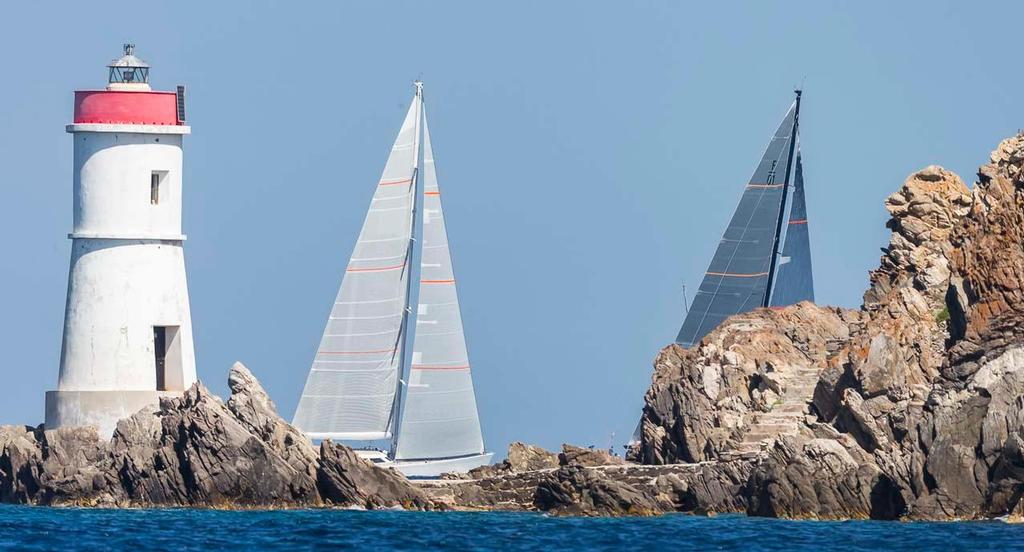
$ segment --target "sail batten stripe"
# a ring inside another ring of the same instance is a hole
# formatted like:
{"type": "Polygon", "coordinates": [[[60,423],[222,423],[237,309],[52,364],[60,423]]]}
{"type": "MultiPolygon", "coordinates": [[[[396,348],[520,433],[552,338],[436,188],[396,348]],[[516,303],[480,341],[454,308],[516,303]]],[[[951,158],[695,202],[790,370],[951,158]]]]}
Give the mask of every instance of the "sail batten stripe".
{"type": "Polygon", "coordinates": [[[408,253],[402,253],[402,254],[390,256],[380,257],[372,257],[356,258],[354,257],[350,258],[350,262],[363,262],[380,261],[397,259],[401,259],[406,257],[408,253]]]}
{"type": "Polygon", "coordinates": [[[404,314],[404,311],[400,312],[391,314],[378,316],[358,317],[340,317],[330,316],[328,320],[377,320],[393,318],[404,314]]]}
{"type": "Polygon", "coordinates": [[[405,267],[405,263],[401,263],[403,264],[397,265],[384,267],[366,268],[347,268],[345,272],[381,272],[386,271],[397,270],[401,269],[405,267]]]}
{"type": "Polygon", "coordinates": [[[429,365],[412,365],[410,369],[419,370],[432,370],[436,371],[449,370],[466,370],[470,369],[470,365],[467,364],[463,365],[451,366],[429,365]]]}
{"type": "Polygon", "coordinates": [[[360,301],[337,301],[333,304],[338,305],[351,305],[374,304],[379,304],[384,303],[391,302],[405,299],[401,296],[397,296],[391,298],[378,300],[360,301]]]}
{"type": "Polygon", "coordinates": [[[389,349],[384,349],[361,351],[318,351],[316,355],[351,355],[374,354],[391,353],[396,351],[396,348],[389,349]]]}
{"type": "Polygon", "coordinates": [[[317,398],[355,398],[378,397],[387,396],[390,394],[375,394],[353,395],[354,394],[339,395],[309,394],[305,394],[304,397],[317,398]]]}
{"type": "Polygon", "coordinates": [[[712,272],[708,271],[710,272],[706,272],[707,275],[728,277],[749,278],[756,277],[767,276],[768,272],[764,272],[747,274],[730,273],[722,272],[712,272]]]}
{"type": "Polygon", "coordinates": [[[311,372],[341,373],[349,373],[353,374],[360,373],[377,373],[392,372],[393,368],[389,366],[381,368],[364,369],[360,370],[346,369],[335,369],[323,368],[315,365],[311,368],[311,372]]]}
{"type": "Polygon", "coordinates": [[[361,239],[357,240],[357,244],[373,243],[377,243],[393,241],[408,241],[408,237],[401,236],[401,237],[382,238],[376,239],[361,239]]]}

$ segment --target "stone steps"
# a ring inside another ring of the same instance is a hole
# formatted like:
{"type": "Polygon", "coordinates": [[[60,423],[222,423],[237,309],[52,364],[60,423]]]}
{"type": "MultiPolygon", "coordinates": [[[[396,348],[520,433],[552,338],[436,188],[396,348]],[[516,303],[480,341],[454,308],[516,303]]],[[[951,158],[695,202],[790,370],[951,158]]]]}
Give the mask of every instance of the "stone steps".
{"type": "Polygon", "coordinates": [[[800,423],[806,414],[820,375],[818,369],[806,368],[798,368],[781,373],[775,372],[772,378],[782,386],[780,401],[768,412],[752,414],[747,425],[738,442],[733,448],[722,453],[723,457],[732,457],[749,458],[764,454],[771,442],[782,436],[795,435],[799,432],[800,423]]]}

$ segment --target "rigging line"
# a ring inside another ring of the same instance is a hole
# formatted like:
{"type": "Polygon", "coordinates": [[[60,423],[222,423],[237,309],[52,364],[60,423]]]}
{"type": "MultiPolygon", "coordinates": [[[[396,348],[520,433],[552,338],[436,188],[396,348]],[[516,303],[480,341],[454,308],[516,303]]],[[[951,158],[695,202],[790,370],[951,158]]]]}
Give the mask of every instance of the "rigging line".
{"type": "MultiPolygon", "coordinates": [[[[744,224],[742,233],[739,242],[743,240],[749,230],[749,226],[764,196],[764,192],[758,195],[757,202],[752,210],[750,215],[744,224]]],[[[701,317],[701,319],[694,332],[693,338],[696,338],[696,334],[699,333],[700,329],[704,324],[710,311],[713,300],[708,302],[708,305],[701,317]]],[[[762,155],[762,161],[758,161],[758,165],[755,169],[755,175],[759,169],[764,157],[770,150],[776,138],[774,133],[765,151],[762,155]]],[[[726,271],[730,269],[732,263],[735,258],[738,248],[735,248],[726,264],[726,271]]],[[[717,295],[725,278],[721,278],[717,284],[715,290],[711,295],[717,295]]],[[[779,151],[778,158],[774,161],[777,163],[780,159],[783,151],[779,151]]],[[[746,193],[741,194],[741,203],[746,193]]],[[[791,140],[792,134],[786,139],[791,140]]],[[[714,262],[714,256],[711,261],[714,262]]],[[[692,337],[690,342],[692,345],[692,337]]],[[[684,323],[685,326],[685,318],[684,323]]]]}
{"type": "Polygon", "coordinates": [[[787,184],[782,189],[782,198],[775,233],[767,283],[762,306],[766,307],[770,305],[772,290],[775,280],[775,275],[778,265],[779,248],[784,219],[789,180],[794,159],[794,154],[798,137],[799,119],[802,90],[796,89],[796,104],[793,125],[791,130],[787,165],[784,184],[787,184]]]}
{"type": "MultiPolygon", "coordinates": [[[[416,91],[414,98],[417,107],[413,143],[413,173],[410,185],[413,199],[411,213],[410,238],[408,250],[409,260],[409,276],[406,280],[406,292],[402,328],[399,337],[404,337],[408,331],[408,322],[411,311],[409,303],[411,292],[411,282],[412,260],[418,217],[417,207],[421,176],[419,168],[419,160],[421,153],[421,146],[422,122],[424,115],[424,109],[422,93],[422,82],[418,80],[413,83],[416,91]]],[[[402,341],[401,351],[397,350],[398,345],[396,341],[396,351],[392,356],[393,363],[395,354],[399,354],[398,376],[396,380],[394,399],[388,417],[386,428],[392,428],[392,424],[401,421],[400,417],[402,405],[402,378],[406,361],[406,351],[408,344],[402,341]]],[[[393,457],[398,445],[398,427],[393,427],[389,456],[393,457]]]]}

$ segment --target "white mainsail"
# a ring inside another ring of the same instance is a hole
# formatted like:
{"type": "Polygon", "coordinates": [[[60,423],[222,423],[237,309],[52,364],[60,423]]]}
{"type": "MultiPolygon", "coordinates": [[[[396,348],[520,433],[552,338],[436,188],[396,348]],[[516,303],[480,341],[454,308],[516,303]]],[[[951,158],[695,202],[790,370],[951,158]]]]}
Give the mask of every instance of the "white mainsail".
{"type": "Polygon", "coordinates": [[[412,359],[408,371],[405,400],[394,456],[398,460],[446,458],[482,454],[484,450],[450,252],[427,123],[424,112],[423,225],[419,289],[412,359]]]}
{"type": "Polygon", "coordinates": [[[393,414],[405,344],[405,322],[412,254],[412,239],[419,147],[421,97],[418,93],[412,102],[386,164],[347,268],[305,385],[293,422],[313,439],[362,440],[383,440],[391,437],[395,418],[393,414]]]}

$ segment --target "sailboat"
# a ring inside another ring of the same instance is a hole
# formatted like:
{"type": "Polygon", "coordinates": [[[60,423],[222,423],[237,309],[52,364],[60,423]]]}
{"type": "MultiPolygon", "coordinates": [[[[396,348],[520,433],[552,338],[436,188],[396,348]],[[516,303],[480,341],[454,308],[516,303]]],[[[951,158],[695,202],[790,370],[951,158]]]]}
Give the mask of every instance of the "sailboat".
{"type": "Polygon", "coordinates": [[[802,90],[795,90],[796,97],[776,131],[747,185],[688,311],[675,342],[689,349],[728,317],[760,307],[777,307],[814,300],[812,267],[810,253],[802,162],[799,139],[799,119],[802,90]]]}
{"type": "Polygon", "coordinates": [[[491,456],[484,448],[441,199],[420,81],[416,81],[413,99],[380,178],[313,361],[292,423],[314,440],[332,439],[354,445],[358,453],[382,466],[396,468],[410,478],[430,478],[448,472],[461,472],[490,463],[491,456]],[[412,284],[416,282],[417,308],[410,307],[412,284]],[[406,350],[411,335],[411,351],[406,350]]]}

